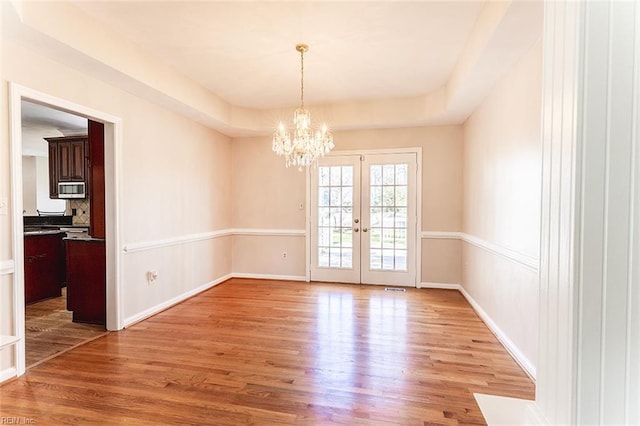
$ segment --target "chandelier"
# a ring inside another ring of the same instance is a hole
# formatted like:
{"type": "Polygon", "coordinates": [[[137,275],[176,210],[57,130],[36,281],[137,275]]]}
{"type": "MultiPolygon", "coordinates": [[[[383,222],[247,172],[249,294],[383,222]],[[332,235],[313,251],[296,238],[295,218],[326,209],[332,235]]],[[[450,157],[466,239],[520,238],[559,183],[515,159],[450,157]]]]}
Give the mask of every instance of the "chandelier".
{"type": "Polygon", "coordinates": [[[314,163],[318,158],[323,156],[331,150],[334,146],[332,134],[324,124],[320,129],[314,128],[311,124],[311,115],[309,111],[304,108],[304,53],[308,51],[308,45],[299,43],[296,47],[296,51],[300,52],[301,66],[301,94],[300,98],[301,104],[299,108],[294,112],[293,125],[293,129],[287,129],[282,122],[274,132],[272,148],[276,154],[285,156],[285,163],[286,167],[297,166],[300,170],[314,163]]]}

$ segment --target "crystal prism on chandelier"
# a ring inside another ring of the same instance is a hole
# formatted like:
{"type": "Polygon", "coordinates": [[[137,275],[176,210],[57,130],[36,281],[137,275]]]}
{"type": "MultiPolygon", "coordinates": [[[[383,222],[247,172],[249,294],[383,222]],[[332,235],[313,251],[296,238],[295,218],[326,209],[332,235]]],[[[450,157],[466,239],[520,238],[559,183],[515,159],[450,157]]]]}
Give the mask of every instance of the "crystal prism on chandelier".
{"type": "Polygon", "coordinates": [[[295,49],[301,54],[301,106],[294,112],[293,129],[287,129],[282,122],[274,132],[272,149],[276,154],[285,156],[285,167],[296,166],[301,169],[315,163],[318,158],[323,156],[331,150],[334,146],[332,134],[324,124],[320,129],[314,128],[311,124],[311,115],[309,111],[304,108],[304,53],[308,50],[308,46],[304,44],[298,44],[295,49]]]}

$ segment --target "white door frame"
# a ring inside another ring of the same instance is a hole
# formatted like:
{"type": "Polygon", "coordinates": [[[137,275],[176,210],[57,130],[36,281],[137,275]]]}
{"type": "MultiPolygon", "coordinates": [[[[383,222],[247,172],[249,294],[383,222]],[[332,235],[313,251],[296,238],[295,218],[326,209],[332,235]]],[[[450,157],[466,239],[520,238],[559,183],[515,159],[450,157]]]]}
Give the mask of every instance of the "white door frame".
{"type": "Polygon", "coordinates": [[[14,277],[13,313],[14,335],[20,338],[16,346],[16,364],[17,376],[21,376],[26,371],[25,350],[25,324],[23,215],[21,101],[27,100],[88,118],[105,124],[105,211],[106,233],[106,329],[111,330],[119,330],[123,328],[123,319],[121,293],[122,281],[121,276],[122,252],[119,248],[121,240],[120,230],[121,214],[121,204],[119,200],[121,177],[122,120],[109,114],[28,88],[15,83],[9,83],[9,89],[10,163],[11,161],[12,237],[13,258],[15,266],[14,277]]]}
{"type": "MultiPolygon", "coordinates": [[[[422,241],[421,237],[422,223],[422,147],[409,147],[407,148],[373,149],[365,150],[357,150],[331,151],[327,156],[356,155],[389,154],[415,153],[417,162],[416,175],[416,233],[415,237],[416,271],[415,286],[418,287],[421,280],[421,265],[422,261],[421,252],[422,241]]],[[[307,168],[306,175],[306,210],[307,214],[305,222],[306,226],[306,282],[311,282],[311,263],[312,259],[311,254],[311,197],[313,188],[311,188],[311,175],[310,168],[307,168]]]]}

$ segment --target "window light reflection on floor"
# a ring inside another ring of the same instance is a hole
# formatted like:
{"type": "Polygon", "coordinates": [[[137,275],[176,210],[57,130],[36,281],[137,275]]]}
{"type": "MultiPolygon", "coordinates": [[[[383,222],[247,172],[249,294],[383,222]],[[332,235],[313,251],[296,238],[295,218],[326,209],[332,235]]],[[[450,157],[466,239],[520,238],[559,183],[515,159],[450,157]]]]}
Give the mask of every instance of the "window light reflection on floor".
{"type": "MultiPolygon", "coordinates": [[[[407,306],[406,295],[386,294],[362,300],[354,299],[352,294],[335,292],[328,292],[318,295],[317,323],[318,346],[316,350],[316,385],[325,391],[319,394],[321,399],[330,398],[335,405],[332,389],[339,393],[345,409],[351,409],[350,392],[339,392],[339,389],[367,388],[374,392],[384,392],[385,386],[389,385],[388,379],[393,378],[397,387],[397,378],[405,370],[407,363],[405,352],[407,341],[407,306]]],[[[323,401],[316,401],[317,405],[322,405],[323,401]]]]}

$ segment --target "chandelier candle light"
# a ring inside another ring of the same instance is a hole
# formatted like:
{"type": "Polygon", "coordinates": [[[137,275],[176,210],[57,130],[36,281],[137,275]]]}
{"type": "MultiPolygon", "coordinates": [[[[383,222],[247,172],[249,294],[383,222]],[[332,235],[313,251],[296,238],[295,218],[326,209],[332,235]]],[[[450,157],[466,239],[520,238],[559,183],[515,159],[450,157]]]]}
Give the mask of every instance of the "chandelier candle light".
{"type": "Polygon", "coordinates": [[[272,149],[276,154],[285,156],[285,167],[296,166],[301,170],[316,162],[318,158],[323,156],[331,150],[334,146],[332,134],[324,123],[321,129],[315,129],[311,124],[311,115],[309,111],[304,108],[304,53],[308,51],[308,45],[299,43],[296,47],[296,51],[300,52],[301,64],[301,105],[294,113],[294,117],[293,122],[294,128],[290,130],[286,128],[282,121],[274,132],[272,149]]]}

